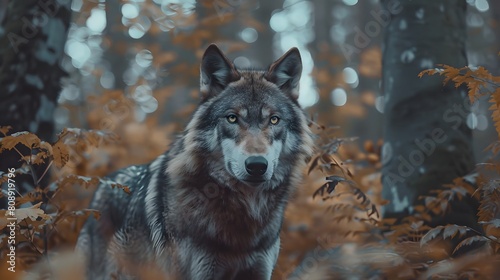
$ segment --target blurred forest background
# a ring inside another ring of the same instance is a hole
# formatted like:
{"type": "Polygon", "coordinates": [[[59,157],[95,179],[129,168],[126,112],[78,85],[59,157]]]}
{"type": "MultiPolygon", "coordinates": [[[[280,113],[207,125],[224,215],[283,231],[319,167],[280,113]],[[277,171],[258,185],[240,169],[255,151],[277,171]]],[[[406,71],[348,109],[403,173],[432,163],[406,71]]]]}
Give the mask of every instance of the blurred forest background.
{"type": "MultiPolygon", "coordinates": [[[[446,274],[453,278],[498,275],[497,258],[481,258],[453,260],[446,244],[436,249],[421,249],[419,243],[427,230],[419,221],[411,220],[401,229],[392,221],[388,229],[381,226],[380,208],[382,204],[382,151],[385,125],[392,124],[387,120],[388,84],[399,84],[397,90],[412,92],[430,76],[417,77],[418,72],[445,64],[474,70],[481,65],[493,74],[484,78],[493,81],[487,89],[494,91],[499,83],[492,77],[500,74],[498,54],[500,47],[500,2],[492,0],[415,1],[341,0],[205,0],[52,0],[0,0],[0,126],[12,126],[12,130],[2,129],[5,139],[12,133],[26,130],[39,136],[39,140],[30,137],[37,149],[25,145],[17,151],[3,142],[0,167],[5,178],[8,168],[16,168],[17,187],[20,193],[16,206],[34,209],[42,208],[42,212],[18,225],[18,270],[46,271],[44,265],[31,266],[43,256],[67,269],[60,275],[74,275],[73,260],[62,249],[72,249],[84,219],[93,212],[85,209],[100,178],[121,167],[148,162],[164,152],[175,135],[182,131],[198,102],[199,66],[202,54],[209,43],[215,43],[240,67],[265,68],[291,47],[299,47],[303,64],[299,102],[311,116],[323,150],[310,165],[310,174],[288,208],[282,235],[282,250],[273,279],[285,279],[293,274],[296,279],[364,279],[368,276],[385,275],[391,279],[411,279],[446,274]],[[334,182],[332,189],[324,189],[330,194],[338,183],[348,179],[353,182],[332,199],[311,196],[325,183],[325,164],[335,167],[326,183],[334,182]],[[401,239],[391,239],[381,233],[392,230],[399,231],[408,243],[401,248],[401,239]],[[37,153],[46,149],[44,142],[54,143],[44,156],[37,153]],[[394,82],[391,74],[408,76],[394,82]],[[453,58],[437,55],[438,51],[451,54],[453,58]],[[397,5],[403,10],[388,12],[397,5]],[[30,156],[19,161],[19,154],[30,156]],[[427,29],[415,28],[419,23],[427,29]]],[[[484,149],[498,138],[495,123],[490,117],[488,97],[479,97],[464,117],[463,130],[473,135],[469,147],[478,162],[488,162],[492,153],[484,149]]],[[[6,248],[7,227],[3,226],[1,277],[7,280],[6,248]]],[[[446,105],[447,101],[437,97],[444,78],[435,76],[431,78],[438,86],[429,100],[446,105]]],[[[459,227],[449,230],[451,237],[470,230],[459,227]]],[[[477,225],[482,242],[498,243],[494,237],[488,240],[477,225]]],[[[410,119],[425,118],[426,110],[418,110],[410,119]]],[[[465,167],[456,176],[465,176],[474,169],[465,167]]],[[[475,189],[468,185],[463,191],[474,196],[475,189]]],[[[455,222],[429,223],[434,228],[455,222]]],[[[428,172],[421,167],[416,177],[428,172]]],[[[459,96],[459,100],[467,100],[465,92],[459,96]]],[[[434,184],[452,183],[447,179],[434,184]]],[[[404,135],[406,130],[396,127],[404,135]]]]}

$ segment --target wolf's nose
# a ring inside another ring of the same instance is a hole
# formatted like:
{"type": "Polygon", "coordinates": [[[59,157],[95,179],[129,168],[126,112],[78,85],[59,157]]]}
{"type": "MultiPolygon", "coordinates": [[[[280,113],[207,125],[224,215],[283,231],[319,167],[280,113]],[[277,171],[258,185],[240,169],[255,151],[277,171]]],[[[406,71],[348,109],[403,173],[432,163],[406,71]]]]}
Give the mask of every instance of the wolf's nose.
{"type": "Polygon", "coordinates": [[[251,156],[245,160],[245,166],[246,170],[250,175],[255,176],[261,176],[266,173],[268,163],[266,159],[264,157],[260,156],[251,156]]]}

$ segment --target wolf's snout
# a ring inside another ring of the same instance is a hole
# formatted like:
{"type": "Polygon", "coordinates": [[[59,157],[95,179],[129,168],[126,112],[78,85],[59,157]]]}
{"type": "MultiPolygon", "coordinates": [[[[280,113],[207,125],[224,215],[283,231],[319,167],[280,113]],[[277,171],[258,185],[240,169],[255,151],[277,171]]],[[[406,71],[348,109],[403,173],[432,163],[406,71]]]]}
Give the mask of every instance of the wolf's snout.
{"type": "Polygon", "coordinates": [[[266,159],[264,157],[260,156],[251,156],[245,160],[245,166],[246,170],[250,175],[255,176],[261,176],[265,174],[267,170],[268,163],[266,159]]]}

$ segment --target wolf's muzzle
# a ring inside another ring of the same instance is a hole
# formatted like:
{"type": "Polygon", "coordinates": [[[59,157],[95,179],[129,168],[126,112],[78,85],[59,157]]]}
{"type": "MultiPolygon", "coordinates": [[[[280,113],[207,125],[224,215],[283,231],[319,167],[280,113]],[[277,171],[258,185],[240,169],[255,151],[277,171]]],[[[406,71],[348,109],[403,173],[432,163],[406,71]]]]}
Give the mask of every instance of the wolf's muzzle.
{"type": "Polygon", "coordinates": [[[245,161],[245,168],[248,173],[253,176],[261,176],[265,174],[267,170],[268,162],[264,157],[260,156],[250,156],[252,157],[248,157],[245,161]]]}

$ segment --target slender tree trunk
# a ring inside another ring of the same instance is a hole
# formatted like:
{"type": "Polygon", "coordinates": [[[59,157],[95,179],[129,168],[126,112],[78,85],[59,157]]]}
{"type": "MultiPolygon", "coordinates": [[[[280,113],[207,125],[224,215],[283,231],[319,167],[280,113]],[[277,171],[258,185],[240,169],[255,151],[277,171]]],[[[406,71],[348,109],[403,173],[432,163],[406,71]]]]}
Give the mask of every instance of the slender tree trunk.
{"type": "MultiPolygon", "coordinates": [[[[500,64],[497,58],[497,55],[500,50],[500,29],[491,27],[495,35],[492,39],[493,42],[486,47],[480,49],[485,52],[486,58],[489,61],[484,61],[488,69],[495,75],[500,75],[500,64]],[[488,56],[489,53],[492,56],[488,56]]],[[[492,26],[498,26],[500,23],[500,1],[488,1],[490,6],[491,14],[491,18],[495,24],[492,26]]]]}
{"type": "Polygon", "coordinates": [[[114,89],[125,90],[126,85],[122,76],[129,66],[129,58],[127,52],[127,48],[131,46],[131,38],[126,33],[121,22],[122,15],[120,1],[118,0],[106,0],[106,22],[107,24],[104,33],[109,39],[111,43],[105,50],[102,58],[109,63],[109,70],[114,74],[114,89]]]}
{"type": "MultiPolygon", "coordinates": [[[[385,101],[385,125],[383,155],[383,198],[390,202],[383,209],[384,217],[403,217],[412,213],[415,205],[419,204],[419,197],[425,195],[458,177],[468,174],[474,167],[471,130],[466,126],[466,119],[470,108],[464,88],[455,89],[452,85],[443,87],[442,78],[437,76],[418,78],[417,74],[425,69],[436,67],[436,64],[446,64],[459,67],[467,65],[465,50],[466,30],[465,18],[466,8],[466,0],[438,0],[434,1],[414,0],[403,0],[399,1],[383,0],[384,8],[391,12],[392,18],[386,29],[383,54],[383,86],[385,101]]],[[[436,218],[431,224],[453,223],[471,225],[475,224],[475,209],[467,200],[452,206],[453,213],[442,218],[436,218]]]]}
{"type": "MultiPolygon", "coordinates": [[[[271,28],[266,28],[258,32],[258,40],[251,45],[254,46],[247,49],[244,51],[251,57],[256,58],[256,60],[252,61],[252,65],[258,67],[267,67],[275,58],[273,54],[274,37],[275,33],[271,28]]],[[[257,21],[266,24],[270,21],[273,11],[282,7],[284,1],[276,1],[260,0],[258,9],[254,11],[253,16],[257,21]]]]}

